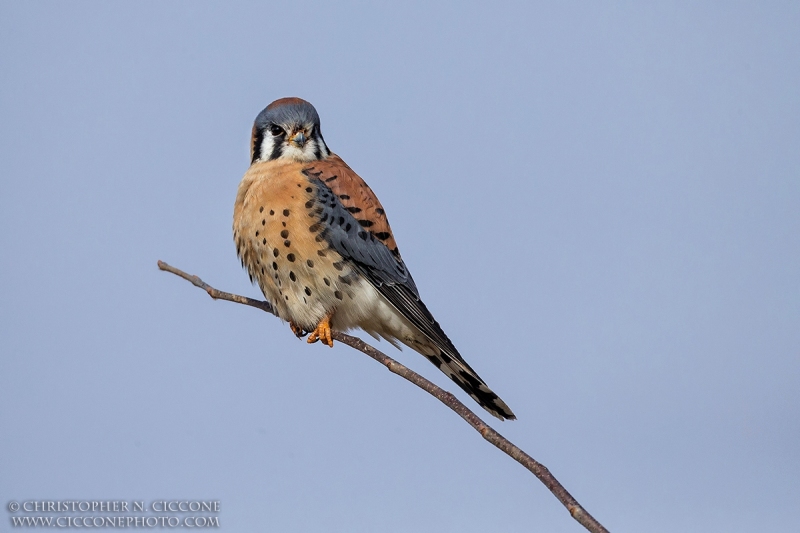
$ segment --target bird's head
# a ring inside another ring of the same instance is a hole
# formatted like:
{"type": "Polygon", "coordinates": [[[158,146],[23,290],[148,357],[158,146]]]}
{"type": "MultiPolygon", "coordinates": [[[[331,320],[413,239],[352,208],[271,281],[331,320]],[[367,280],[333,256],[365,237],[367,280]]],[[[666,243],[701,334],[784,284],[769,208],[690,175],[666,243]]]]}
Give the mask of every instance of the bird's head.
{"type": "Polygon", "coordinates": [[[268,105],[256,118],[253,128],[251,142],[251,163],[281,159],[300,161],[311,161],[325,159],[330,153],[321,134],[319,117],[314,107],[308,102],[299,98],[291,97],[277,100],[268,105]]]}

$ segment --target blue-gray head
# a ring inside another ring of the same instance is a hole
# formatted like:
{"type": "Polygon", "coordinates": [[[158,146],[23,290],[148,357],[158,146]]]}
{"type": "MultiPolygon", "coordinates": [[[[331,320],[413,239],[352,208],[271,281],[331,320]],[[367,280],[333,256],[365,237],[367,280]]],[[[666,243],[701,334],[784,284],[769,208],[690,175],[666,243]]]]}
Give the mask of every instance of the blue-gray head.
{"type": "Polygon", "coordinates": [[[321,134],[319,117],[314,107],[307,101],[294,97],[278,99],[268,105],[257,117],[254,124],[251,141],[251,163],[274,160],[280,158],[301,161],[308,161],[324,159],[331,154],[321,134]]]}

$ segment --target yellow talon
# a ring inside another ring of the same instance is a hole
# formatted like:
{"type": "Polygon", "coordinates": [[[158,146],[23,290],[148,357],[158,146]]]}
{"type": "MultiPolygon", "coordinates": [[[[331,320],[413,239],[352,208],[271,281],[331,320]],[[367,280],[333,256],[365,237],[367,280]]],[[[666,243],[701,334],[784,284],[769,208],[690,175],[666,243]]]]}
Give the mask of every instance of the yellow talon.
{"type": "Polygon", "coordinates": [[[332,314],[325,317],[320,321],[315,330],[310,333],[307,340],[308,343],[314,343],[320,340],[329,347],[333,347],[333,341],[330,323],[332,314]]]}

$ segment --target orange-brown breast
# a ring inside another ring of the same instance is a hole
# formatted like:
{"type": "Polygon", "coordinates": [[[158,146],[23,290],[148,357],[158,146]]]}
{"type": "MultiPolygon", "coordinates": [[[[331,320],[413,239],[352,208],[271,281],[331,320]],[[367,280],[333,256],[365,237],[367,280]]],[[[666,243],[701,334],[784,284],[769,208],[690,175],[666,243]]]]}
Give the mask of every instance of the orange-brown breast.
{"type": "Polygon", "coordinates": [[[337,195],[344,207],[358,220],[361,225],[389,248],[396,257],[400,258],[399,251],[383,207],[372,190],[361,177],[356,174],[339,156],[332,154],[327,158],[321,161],[309,162],[302,171],[310,178],[316,178],[320,180],[337,195]]]}
{"type": "Polygon", "coordinates": [[[271,301],[282,318],[292,321],[310,331],[330,310],[350,295],[355,274],[352,270],[318,233],[320,224],[309,211],[309,203],[315,201],[316,189],[302,173],[303,163],[280,161],[257,162],[251,166],[240,184],[234,210],[234,238],[239,256],[253,281],[257,282],[265,296],[271,301]]]}

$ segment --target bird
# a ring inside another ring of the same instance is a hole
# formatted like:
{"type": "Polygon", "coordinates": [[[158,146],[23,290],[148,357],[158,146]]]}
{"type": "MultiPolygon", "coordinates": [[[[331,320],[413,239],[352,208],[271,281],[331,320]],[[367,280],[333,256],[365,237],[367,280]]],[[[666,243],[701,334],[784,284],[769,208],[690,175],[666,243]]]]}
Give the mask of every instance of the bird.
{"type": "Polygon", "coordinates": [[[346,331],[359,328],[376,338],[383,338],[398,348],[401,343],[421,354],[443,372],[481,406],[500,420],[515,419],[515,415],[466,362],[420,298],[418,289],[400,254],[383,207],[370,187],[337,155],[330,151],[322,135],[319,116],[313,105],[298,97],[286,97],[272,102],[256,116],[252,130],[250,148],[250,165],[238,187],[234,209],[233,234],[238,256],[252,283],[257,284],[280,318],[287,323],[297,337],[333,346],[332,331],[346,331]]]}

